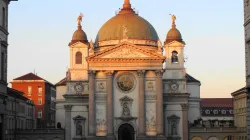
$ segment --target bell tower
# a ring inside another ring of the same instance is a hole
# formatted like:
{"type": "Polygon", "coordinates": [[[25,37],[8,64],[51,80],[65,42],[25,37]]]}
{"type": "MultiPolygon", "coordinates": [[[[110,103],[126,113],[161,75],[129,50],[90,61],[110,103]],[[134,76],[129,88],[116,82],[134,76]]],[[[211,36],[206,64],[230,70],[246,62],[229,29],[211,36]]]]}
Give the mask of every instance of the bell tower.
{"type": "Polygon", "coordinates": [[[164,43],[165,55],[166,59],[166,63],[164,69],[166,70],[163,76],[164,79],[169,79],[171,83],[170,84],[169,91],[177,91],[176,87],[177,89],[178,87],[178,92],[181,93],[186,93],[186,87],[185,76],[186,74],[184,66],[184,49],[185,43],[182,39],[181,33],[179,31],[176,27],[175,21],[176,19],[175,15],[171,15],[172,19],[172,27],[169,31],[167,35],[166,39],[164,43]]]}
{"type": "Polygon", "coordinates": [[[77,19],[78,23],[78,27],[76,31],[74,33],[71,42],[69,43],[70,53],[70,67],[67,73],[67,76],[68,80],[73,81],[80,81],[88,80],[88,64],[85,58],[88,56],[89,56],[89,45],[86,34],[82,29],[81,23],[83,16],[84,15],[80,14],[77,19]]]}

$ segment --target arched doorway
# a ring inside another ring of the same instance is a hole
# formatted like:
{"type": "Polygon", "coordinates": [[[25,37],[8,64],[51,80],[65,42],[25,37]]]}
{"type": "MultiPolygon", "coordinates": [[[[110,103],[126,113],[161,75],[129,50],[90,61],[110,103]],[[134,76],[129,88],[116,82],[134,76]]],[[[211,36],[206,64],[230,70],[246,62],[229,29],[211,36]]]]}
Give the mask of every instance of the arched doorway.
{"type": "Polygon", "coordinates": [[[120,126],[118,130],[118,140],[134,140],[135,136],[135,132],[133,126],[129,124],[124,124],[120,126]]]}

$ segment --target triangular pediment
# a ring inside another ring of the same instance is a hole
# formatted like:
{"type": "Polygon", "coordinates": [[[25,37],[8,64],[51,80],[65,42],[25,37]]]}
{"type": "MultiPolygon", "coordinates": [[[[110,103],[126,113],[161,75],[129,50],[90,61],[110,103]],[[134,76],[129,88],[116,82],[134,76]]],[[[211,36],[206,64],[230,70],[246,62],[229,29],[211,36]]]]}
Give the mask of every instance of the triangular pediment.
{"type": "Polygon", "coordinates": [[[111,47],[107,49],[92,55],[87,58],[87,60],[90,59],[165,59],[165,57],[157,53],[158,52],[153,52],[146,49],[142,47],[139,47],[133,44],[126,42],[119,44],[113,47],[111,47]]]}

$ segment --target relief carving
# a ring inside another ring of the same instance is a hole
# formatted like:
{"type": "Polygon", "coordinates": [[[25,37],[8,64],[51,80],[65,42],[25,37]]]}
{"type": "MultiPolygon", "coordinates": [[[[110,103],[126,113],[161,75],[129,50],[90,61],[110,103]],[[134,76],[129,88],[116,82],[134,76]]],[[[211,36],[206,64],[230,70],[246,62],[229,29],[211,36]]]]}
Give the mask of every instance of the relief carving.
{"type": "Polygon", "coordinates": [[[102,58],[133,58],[144,57],[148,57],[148,56],[141,53],[137,52],[133,49],[127,47],[123,47],[125,48],[122,48],[116,51],[115,52],[105,56],[102,58]]]}
{"type": "Polygon", "coordinates": [[[96,135],[99,136],[105,136],[107,133],[107,129],[106,114],[106,105],[96,105],[96,135]]]}
{"type": "Polygon", "coordinates": [[[106,82],[102,81],[98,81],[97,83],[97,87],[96,91],[99,92],[106,92],[106,82]]]}
{"type": "Polygon", "coordinates": [[[156,133],[156,104],[154,103],[146,103],[146,134],[151,136],[156,135],[157,131],[156,133]]]}
{"type": "Polygon", "coordinates": [[[155,92],[155,81],[146,81],[146,92],[155,92]]]}

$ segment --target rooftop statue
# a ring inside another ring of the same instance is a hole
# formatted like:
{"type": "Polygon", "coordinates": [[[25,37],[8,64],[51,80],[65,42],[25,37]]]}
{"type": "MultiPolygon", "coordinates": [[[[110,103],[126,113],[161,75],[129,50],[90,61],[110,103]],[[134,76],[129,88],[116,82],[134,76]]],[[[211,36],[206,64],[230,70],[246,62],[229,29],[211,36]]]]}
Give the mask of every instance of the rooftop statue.
{"type": "Polygon", "coordinates": [[[83,15],[81,12],[77,19],[78,23],[78,26],[80,26],[82,21],[83,15]]]}
{"type": "Polygon", "coordinates": [[[171,15],[172,20],[172,24],[175,24],[176,16],[172,14],[168,14],[171,15]]]}

